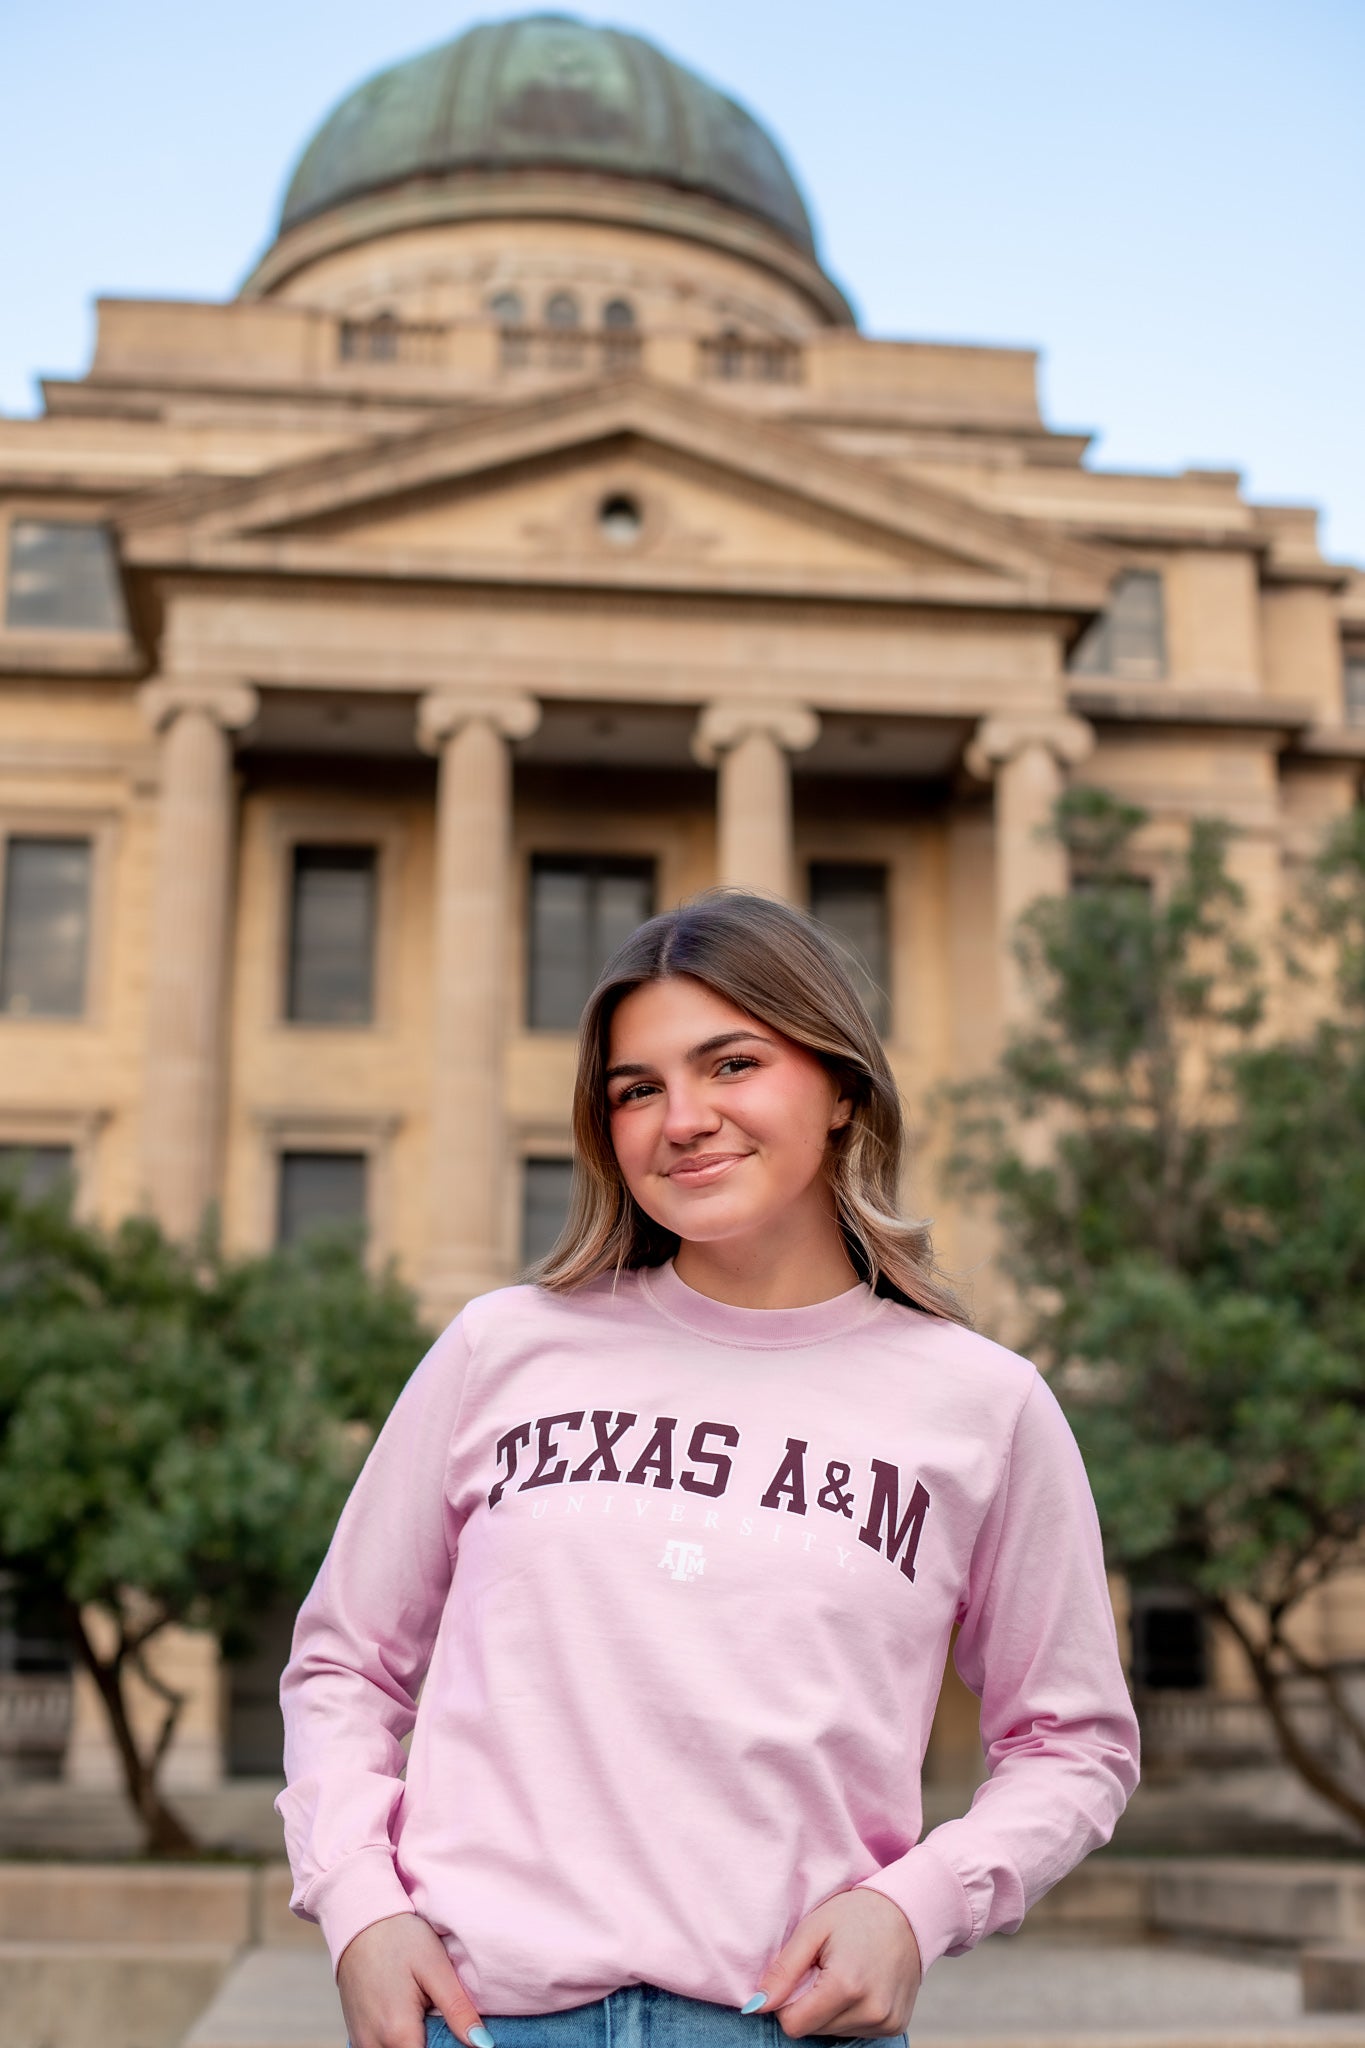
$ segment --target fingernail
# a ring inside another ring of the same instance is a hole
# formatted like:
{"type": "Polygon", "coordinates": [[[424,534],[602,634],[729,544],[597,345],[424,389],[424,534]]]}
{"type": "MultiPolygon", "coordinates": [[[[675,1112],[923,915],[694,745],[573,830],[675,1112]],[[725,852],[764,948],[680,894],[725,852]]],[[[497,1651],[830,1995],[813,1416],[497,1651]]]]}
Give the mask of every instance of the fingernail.
{"type": "Polygon", "coordinates": [[[493,2037],[486,2027],[481,2024],[472,2029],[469,2036],[470,2043],[474,2044],[474,2048],[495,2048],[493,2037]]]}
{"type": "Polygon", "coordinates": [[[739,2009],[743,2015],[756,2011],[766,2002],[768,1995],[766,1991],[759,1991],[752,1995],[748,2001],[739,2009]]]}

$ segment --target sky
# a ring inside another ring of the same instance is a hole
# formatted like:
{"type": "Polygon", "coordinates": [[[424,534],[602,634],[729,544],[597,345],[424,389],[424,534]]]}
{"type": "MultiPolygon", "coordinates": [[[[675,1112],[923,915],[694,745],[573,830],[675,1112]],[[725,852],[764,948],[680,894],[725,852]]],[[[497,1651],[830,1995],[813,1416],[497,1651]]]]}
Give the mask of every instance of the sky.
{"type": "MultiPolygon", "coordinates": [[[[1328,553],[1365,566],[1365,0],[936,0],[596,0],[563,10],[642,33],[745,103],[779,139],[811,205],[826,266],[851,297],[865,331],[880,338],[967,341],[1038,348],[1045,416],[1053,427],[1096,434],[1087,462],[1102,469],[1238,468],[1253,499],[1318,505],[1328,553]]],[[[67,0],[58,8],[0,0],[0,412],[37,410],[37,376],[77,377],[89,366],[96,296],[230,297],[270,238],[289,170],[334,101],[375,70],[484,21],[530,11],[495,0],[239,0],[215,9],[166,0],[67,0]]]]}

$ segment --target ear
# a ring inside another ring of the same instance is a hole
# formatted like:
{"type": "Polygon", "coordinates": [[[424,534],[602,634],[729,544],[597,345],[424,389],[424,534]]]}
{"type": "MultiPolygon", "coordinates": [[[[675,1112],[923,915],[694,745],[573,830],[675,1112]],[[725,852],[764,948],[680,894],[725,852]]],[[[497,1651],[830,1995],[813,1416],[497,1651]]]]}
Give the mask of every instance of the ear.
{"type": "Polygon", "coordinates": [[[828,1128],[830,1133],[844,1127],[851,1121],[854,1107],[852,1097],[845,1094],[838,1098],[831,1121],[828,1128]]]}

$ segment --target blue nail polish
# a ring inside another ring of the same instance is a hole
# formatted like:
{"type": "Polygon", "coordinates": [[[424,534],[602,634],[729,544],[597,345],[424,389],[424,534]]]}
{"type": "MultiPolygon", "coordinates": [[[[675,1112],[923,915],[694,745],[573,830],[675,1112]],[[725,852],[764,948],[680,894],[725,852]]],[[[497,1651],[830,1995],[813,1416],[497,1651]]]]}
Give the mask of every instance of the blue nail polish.
{"type": "Polygon", "coordinates": [[[469,2039],[475,2048],[495,2048],[493,2037],[486,2027],[480,2024],[471,2030],[469,2039]]]}
{"type": "Polygon", "coordinates": [[[753,1994],[750,1998],[740,2009],[742,2014],[748,2014],[757,2010],[766,2002],[768,1995],[766,1991],[761,1991],[753,1994]]]}

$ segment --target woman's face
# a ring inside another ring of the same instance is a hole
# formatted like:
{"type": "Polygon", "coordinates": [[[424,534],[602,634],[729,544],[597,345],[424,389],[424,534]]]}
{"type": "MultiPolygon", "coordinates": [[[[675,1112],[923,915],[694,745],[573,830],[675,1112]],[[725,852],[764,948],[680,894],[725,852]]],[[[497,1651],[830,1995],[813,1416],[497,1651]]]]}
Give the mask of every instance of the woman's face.
{"type": "Polygon", "coordinates": [[[619,1002],[612,1019],[606,1076],[611,1138],[622,1176],[642,1211],[684,1241],[708,1242],[749,1236],[792,1224],[808,1206],[831,1215],[832,1199],[824,1169],[832,1130],[848,1122],[852,1105],[818,1058],[688,975],[645,983],[619,1002]]]}

